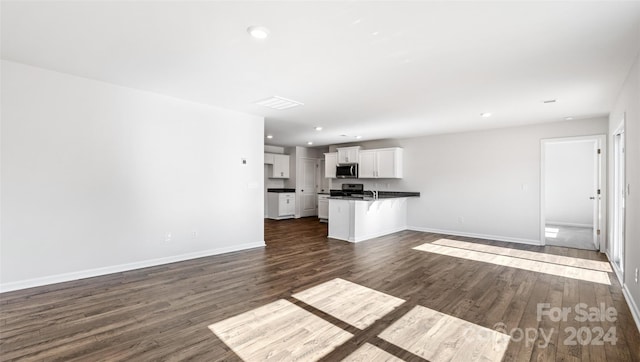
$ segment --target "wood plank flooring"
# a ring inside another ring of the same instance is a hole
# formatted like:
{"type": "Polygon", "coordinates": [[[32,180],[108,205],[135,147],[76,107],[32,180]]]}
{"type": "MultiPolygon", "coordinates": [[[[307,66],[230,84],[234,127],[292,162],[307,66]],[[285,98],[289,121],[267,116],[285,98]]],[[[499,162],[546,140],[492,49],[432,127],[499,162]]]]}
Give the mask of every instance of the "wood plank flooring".
{"type": "Polygon", "coordinates": [[[444,238],[493,246],[605,262],[605,257],[597,252],[556,247],[537,247],[418,232],[406,231],[355,244],[326,238],[327,226],[312,218],[295,220],[265,221],[266,247],[25,290],[0,294],[0,360],[93,361],[178,361],[182,360],[239,361],[240,357],[208,327],[281,300],[304,310],[354,336],[322,357],[324,361],[353,360],[369,360],[367,356],[384,360],[396,358],[407,361],[425,361],[420,356],[380,337],[387,328],[419,306],[489,329],[540,329],[551,336],[548,345],[542,347],[543,338],[539,333],[533,342],[510,340],[503,361],[640,361],[640,337],[615,276],[608,272],[611,285],[602,284],[416,250],[412,248],[444,238]],[[292,296],[337,278],[375,290],[406,301],[361,330],[292,296]],[[552,307],[575,307],[579,302],[596,308],[600,304],[617,309],[616,321],[576,321],[572,313],[567,320],[537,319],[538,303],[548,303],[552,307]],[[615,329],[617,344],[572,343],[571,329],[615,329]]]}
{"type": "Polygon", "coordinates": [[[360,329],[365,329],[406,301],[339,278],[337,278],[293,295],[294,298],[347,323],[360,329]]]}

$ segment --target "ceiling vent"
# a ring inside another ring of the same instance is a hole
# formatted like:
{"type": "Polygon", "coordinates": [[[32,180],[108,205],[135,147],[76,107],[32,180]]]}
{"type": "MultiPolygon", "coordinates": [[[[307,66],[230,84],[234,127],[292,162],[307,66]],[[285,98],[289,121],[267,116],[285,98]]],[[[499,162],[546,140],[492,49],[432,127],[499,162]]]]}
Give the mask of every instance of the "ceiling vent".
{"type": "Polygon", "coordinates": [[[261,100],[256,102],[256,104],[266,107],[279,110],[283,110],[299,106],[304,105],[303,103],[277,96],[272,97],[267,99],[261,100]]]}

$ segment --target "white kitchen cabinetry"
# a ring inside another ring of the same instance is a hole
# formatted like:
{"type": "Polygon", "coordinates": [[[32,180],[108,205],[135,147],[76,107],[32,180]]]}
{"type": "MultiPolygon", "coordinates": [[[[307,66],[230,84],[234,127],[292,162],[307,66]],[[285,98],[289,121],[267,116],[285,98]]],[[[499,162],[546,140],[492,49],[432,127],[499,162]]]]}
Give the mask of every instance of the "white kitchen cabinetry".
{"type": "Polygon", "coordinates": [[[319,195],[318,196],[318,218],[322,221],[327,221],[329,216],[329,210],[328,212],[329,202],[329,195],[325,195],[321,194],[319,195]]]}
{"type": "Polygon", "coordinates": [[[273,154],[274,157],[272,171],[270,178],[289,178],[289,155],[273,154]]]}
{"type": "Polygon", "coordinates": [[[337,153],[326,153],[324,154],[325,158],[325,178],[336,178],[336,169],[338,156],[337,153]]]}
{"type": "Polygon", "coordinates": [[[351,147],[337,148],[338,164],[342,164],[357,163],[359,162],[359,154],[360,146],[355,146],[351,147]]]}
{"type": "Polygon", "coordinates": [[[364,150],[359,152],[359,178],[403,178],[403,148],[395,148],[376,149],[370,150],[364,150]]]}
{"type": "Polygon", "coordinates": [[[370,200],[360,200],[338,199],[333,198],[329,200],[329,212],[328,237],[351,242],[358,242],[400,231],[407,229],[407,198],[394,198],[370,200]]]}
{"type": "Polygon", "coordinates": [[[268,153],[264,153],[264,164],[266,164],[273,165],[274,161],[274,154],[268,153]]]}
{"type": "Polygon", "coordinates": [[[358,174],[359,178],[376,178],[375,174],[377,170],[376,162],[377,162],[376,150],[363,150],[359,152],[359,167],[358,174]]]}
{"type": "Polygon", "coordinates": [[[282,193],[268,192],[268,218],[273,219],[280,219],[293,218],[295,214],[295,193],[282,193]]]}

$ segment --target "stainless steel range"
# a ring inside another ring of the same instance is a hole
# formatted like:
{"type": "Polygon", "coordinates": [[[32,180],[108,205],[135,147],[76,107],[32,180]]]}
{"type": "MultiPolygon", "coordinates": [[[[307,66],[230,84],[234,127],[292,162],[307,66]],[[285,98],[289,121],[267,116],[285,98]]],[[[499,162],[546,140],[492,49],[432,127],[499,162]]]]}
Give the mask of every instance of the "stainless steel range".
{"type": "Polygon", "coordinates": [[[364,196],[364,188],[363,184],[342,184],[341,190],[330,190],[330,196],[348,196],[353,197],[364,196]]]}

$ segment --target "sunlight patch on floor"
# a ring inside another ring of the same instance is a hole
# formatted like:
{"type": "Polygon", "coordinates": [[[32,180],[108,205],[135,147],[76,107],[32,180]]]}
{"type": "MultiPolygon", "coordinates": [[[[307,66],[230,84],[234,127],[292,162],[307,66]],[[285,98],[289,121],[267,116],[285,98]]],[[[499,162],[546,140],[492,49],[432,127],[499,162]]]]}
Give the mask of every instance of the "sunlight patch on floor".
{"type": "Polygon", "coordinates": [[[280,300],[210,325],[209,329],[228,346],[241,358],[245,361],[263,361],[268,359],[276,361],[317,360],[324,356],[351,338],[351,334],[315,315],[285,300],[280,300]]]}
{"type": "Polygon", "coordinates": [[[515,268],[559,276],[609,285],[611,285],[609,277],[606,272],[585,269],[569,266],[555,264],[539,261],[531,260],[508,256],[457,248],[426,243],[412,249],[416,250],[450,256],[470,260],[483,262],[515,268]]]}
{"type": "Polygon", "coordinates": [[[559,234],[559,228],[545,227],[545,237],[550,238],[557,238],[558,232],[559,234]]]}
{"type": "Polygon", "coordinates": [[[461,362],[482,361],[501,361],[510,340],[510,336],[422,306],[418,305],[379,334],[380,338],[425,359],[432,362],[451,361],[461,362]]]}
{"type": "Polygon", "coordinates": [[[515,249],[460,241],[448,239],[441,239],[433,242],[433,244],[483,252],[532,260],[582,268],[608,272],[612,272],[611,265],[607,262],[592,260],[563,256],[515,249]]]}
{"type": "Polygon", "coordinates": [[[336,318],[360,329],[365,329],[406,301],[405,300],[338,278],[337,278],[311,288],[299,293],[293,294],[293,297],[336,318]]]}

